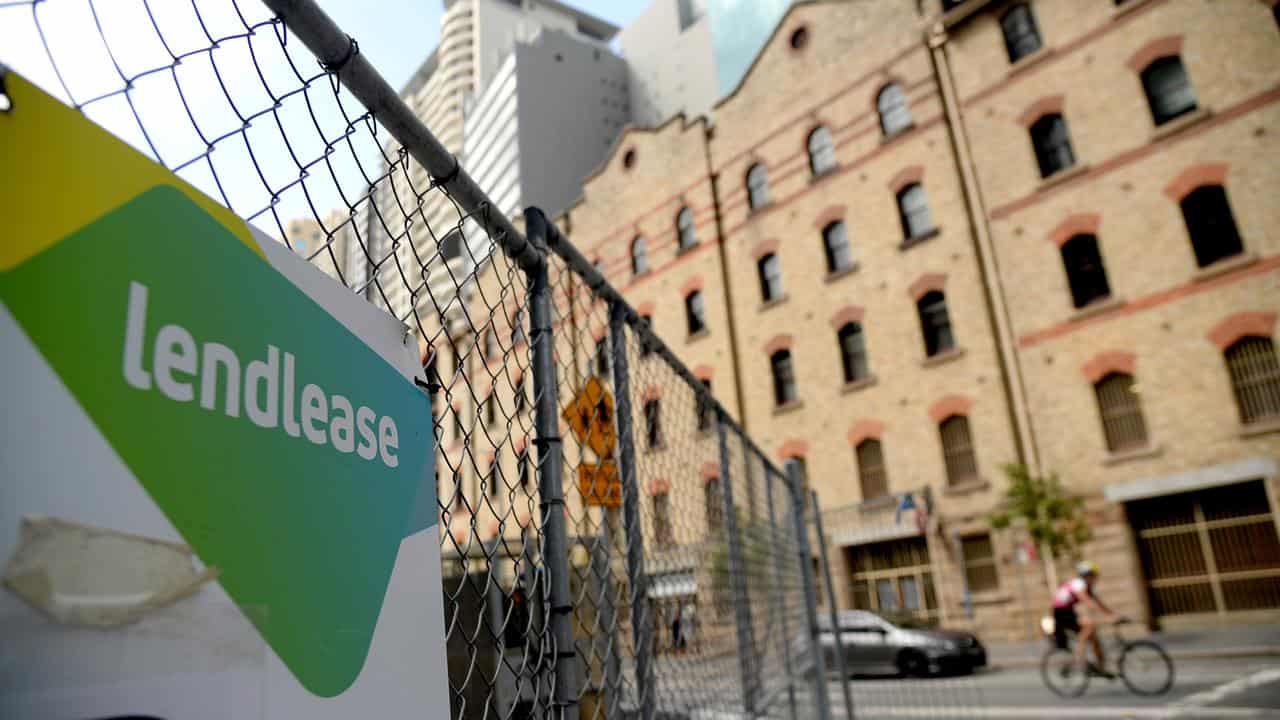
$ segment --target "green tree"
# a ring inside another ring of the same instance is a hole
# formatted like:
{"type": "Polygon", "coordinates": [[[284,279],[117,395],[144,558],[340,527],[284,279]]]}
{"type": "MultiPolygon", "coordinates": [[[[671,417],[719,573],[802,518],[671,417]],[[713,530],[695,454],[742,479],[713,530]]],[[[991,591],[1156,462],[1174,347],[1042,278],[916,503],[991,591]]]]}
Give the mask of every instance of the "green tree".
{"type": "Polygon", "coordinates": [[[1091,537],[1091,531],[1083,516],[1084,498],[1068,495],[1056,473],[1035,475],[1022,463],[1010,463],[1001,467],[1010,482],[999,510],[989,517],[993,529],[1005,529],[1015,525],[1023,527],[1044,558],[1049,583],[1056,586],[1057,576],[1054,562],[1059,556],[1078,561],[1081,548],[1091,537]]]}

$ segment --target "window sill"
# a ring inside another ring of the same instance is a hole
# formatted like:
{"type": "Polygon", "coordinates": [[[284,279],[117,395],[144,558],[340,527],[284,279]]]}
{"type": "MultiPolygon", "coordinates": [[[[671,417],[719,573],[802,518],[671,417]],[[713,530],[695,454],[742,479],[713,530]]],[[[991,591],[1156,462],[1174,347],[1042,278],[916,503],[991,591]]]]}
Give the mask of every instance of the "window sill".
{"type": "Polygon", "coordinates": [[[929,368],[934,367],[948,363],[961,357],[966,353],[963,347],[954,347],[949,349],[928,357],[920,361],[921,368],[929,368]]]}
{"type": "Polygon", "coordinates": [[[1206,120],[1213,116],[1212,110],[1206,107],[1197,107],[1196,109],[1173,119],[1169,120],[1153,129],[1151,138],[1151,142],[1158,142],[1206,120]]]}
{"type": "Polygon", "coordinates": [[[1039,49],[1021,58],[1010,65],[1006,73],[1006,79],[1011,78],[1023,72],[1029,68],[1039,64],[1046,59],[1054,55],[1056,51],[1053,47],[1042,45],[1039,49]]]}
{"type": "Polygon", "coordinates": [[[1272,433],[1280,432],[1280,417],[1273,417],[1242,425],[1239,434],[1241,438],[1249,438],[1272,433]]]}
{"type": "Polygon", "coordinates": [[[865,500],[863,500],[859,506],[860,511],[867,513],[882,511],[887,509],[896,507],[899,501],[895,495],[891,494],[886,494],[865,500]]]}
{"type": "Polygon", "coordinates": [[[1127,15],[1148,4],[1151,0],[1127,0],[1121,4],[1114,6],[1112,18],[1117,19],[1127,15]]]}
{"type": "Polygon", "coordinates": [[[695,332],[688,334],[686,338],[686,343],[692,343],[707,337],[710,335],[709,330],[710,329],[704,328],[695,332]]]}
{"type": "Polygon", "coordinates": [[[984,605],[992,605],[1005,604],[1013,601],[1012,595],[997,588],[993,590],[978,591],[970,593],[970,603],[975,606],[984,605]]]}
{"type": "Polygon", "coordinates": [[[696,241],[691,244],[686,246],[678,246],[676,252],[676,257],[680,257],[693,251],[700,247],[700,242],[696,241]]]}
{"type": "Polygon", "coordinates": [[[1091,168],[1088,163],[1078,163],[1068,168],[1056,172],[1048,177],[1041,180],[1037,188],[1037,192],[1043,192],[1058,185],[1069,181],[1087,172],[1091,168]]]}
{"type": "Polygon", "coordinates": [[[905,126],[899,129],[893,133],[888,135],[882,134],[879,143],[883,146],[893,143],[913,132],[917,128],[913,120],[905,126]]]}
{"type": "Polygon", "coordinates": [[[1122,298],[1114,296],[1108,296],[1093,301],[1082,307],[1076,309],[1070,317],[1070,321],[1077,321],[1094,316],[1103,314],[1122,307],[1128,302],[1122,298]]]}
{"type": "Polygon", "coordinates": [[[774,200],[769,200],[756,207],[748,207],[747,220],[750,220],[772,209],[774,205],[774,200]]]}
{"type": "Polygon", "coordinates": [[[1163,447],[1159,445],[1149,444],[1148,445],[1119,451],[1111,452],[1103,459],[1102,464],[1105,466],[1112,466],[1132,461],[1157,457],[1163,453],[1163,447]]]}
{"type": "Polygon", "coordinates": [[[934,227],[927,231],[918,235],[905,239],[901,242],[898,249],[904,251],[910,248],[923,243],[939,235],[941,229],[934,227]]]}
{"type": "Polygon", "coordinates": [[[839,391],[843,394],[850,394],[867,388],[875,385],[878,381],[877,375],[869,375],[868,376],[844,383],[839,391]]]}
{"type": "Polygon", "coordinates": [[[1197,269],[1192,279],[1197,282],[1203,282],[1248,266],[1257,262],[1258,256],[1251,252],[1245,252],[1219,260],[1205,267],[1197,269]]]}
{"type": "Polygon", "coordinates": [[[810,172],[809,184],[811,187],[817,185],[836,174],[840,167],[838,164],[817,173],[810,172]]]}
{"type": "Polygon", "coordinates": [[[981,492],[989,489],[991,485],[989,480],[979,477],[964,480],[955,484],[945,486],[942,490],[943,494],[947,496],[965,496],[981,492]]]}
{"type": "Polygon", "coordinates": [[[796,399],[780,405],[775,405],[772,410],[772,415],[777,416],[793,412],[803,408],[804,405],[802,400],[796,399]]]}
{"type": "Polygon", "coordinates": [[[857,271],[860,267],[859,263],[853,261],[849,266],[833,271],[827,273],[824,278],[824,283],[833,283],[857,271]]]}
{"type": "Polygon", "coordinates": [[[777,297],[763,302],[760,305],[758,309],[761,312],[768,310],[784,303],[789,299],[789,295],[783,293],[777,297]]]}

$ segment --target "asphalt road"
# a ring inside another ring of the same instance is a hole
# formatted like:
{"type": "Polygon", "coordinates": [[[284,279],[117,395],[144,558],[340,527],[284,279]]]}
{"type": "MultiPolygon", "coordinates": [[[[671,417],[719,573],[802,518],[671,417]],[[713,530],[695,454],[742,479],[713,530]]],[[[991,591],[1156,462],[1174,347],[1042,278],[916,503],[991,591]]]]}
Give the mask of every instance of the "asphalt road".
{"type": "MultiPolygon", "coordinates": [[[[853,678],[854,716],[860,720],[899,718],[987,718],[1040,720],[1106,718],[1271,718],[1280,720],[1280,659],[1253,659],[1193,660],[1177,661],[1175,687],[1164,697],[1148,698],[1132,695],[1121,683],[1094,679],[1084,697],[1068,701],[1052,695],[1043,685],[1037,669],[996,669],[965,677],[931,679],[853,678]]],[[[839,683],[830,683],[832,705],[837,717],[846,717],[839,683]]]]}

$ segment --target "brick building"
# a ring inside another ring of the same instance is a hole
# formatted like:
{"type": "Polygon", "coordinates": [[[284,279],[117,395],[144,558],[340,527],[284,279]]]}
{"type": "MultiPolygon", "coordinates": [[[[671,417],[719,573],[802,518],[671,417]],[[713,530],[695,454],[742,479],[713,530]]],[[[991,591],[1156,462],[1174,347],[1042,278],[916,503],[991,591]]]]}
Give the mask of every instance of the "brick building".
{"type": "MultiPolygon", "coordinates": [[[[973,626],[992,639],[1026,637],[1045,610],[1051,578],[1070,569],[1027,557],[1020,530],[992,532],[988,520],[1008,484],[1000,466],[1013,462],[1060,475],[1068,489],[1084,498],[1094,537],[1084,553],[1102,565],[1104,597],[1119,610],[1166,627],[1280,619],[1280,369],[1273,342],[1280,303],[1280,154],[1280,25],[1274,0],[863,0],[798,3],[786,14],[740,84],[713,108],[713,119],[676,117],[655,128],[628,128],[559,223],[756,438],[780,462],[796,462],[821,497],[840,604],[973,626]],[[929,514],[898,510],[905,495],[929,514]]],[[[706,468],[649,466],[642,450],[639,478],[654,508],[665,493],[697,495],[706,468]]]]}

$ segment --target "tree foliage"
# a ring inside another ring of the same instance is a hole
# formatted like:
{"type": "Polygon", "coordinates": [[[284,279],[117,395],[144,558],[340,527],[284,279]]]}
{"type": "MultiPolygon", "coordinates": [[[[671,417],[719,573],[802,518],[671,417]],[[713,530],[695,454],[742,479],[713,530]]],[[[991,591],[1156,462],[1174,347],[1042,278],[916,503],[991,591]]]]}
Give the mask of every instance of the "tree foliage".
{"type": "Polygon", "coordinates": [[[1091,538],[1091,531],[1083,516],[1084,498],[1068,495],[1055,472],[1044,476],[1032,474],[1026,466],[1018,463],[1010,463],[1001,467],[1010,482],[1000,509],[989,517],[993,529],[1004,529],[1015,523],[1024,526],[1031,538],[1042,551],[1048,551],[1054,557],[1078,560],[1081,546],[1091,538]]]}

